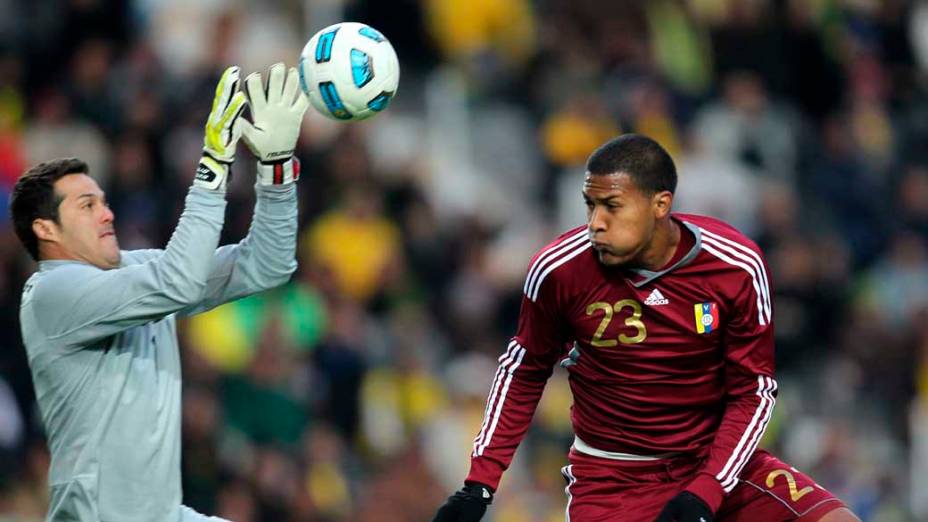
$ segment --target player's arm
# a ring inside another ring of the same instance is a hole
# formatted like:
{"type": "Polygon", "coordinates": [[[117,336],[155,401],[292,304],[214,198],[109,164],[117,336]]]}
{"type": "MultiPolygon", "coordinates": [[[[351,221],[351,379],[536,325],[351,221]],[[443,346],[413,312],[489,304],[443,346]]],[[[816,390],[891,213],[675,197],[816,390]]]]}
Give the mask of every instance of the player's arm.
{"type": "Polygon", "coordinates": [[[771,418],[777,392],[777,384],[774,378],[774,335],[767,269],[760,254],[753,254],[750,259],[754,275],[747,275],[730,308],[732,316],[727,320],[723,334],[725,359],[726,405],[722,420],[710,449],[708,460],[694,481],[687,486],[684,494],[696,497],[715,513],[726,494],[730,493],[737,483],[739,475],[757,447],[771,418]]]}
{"type": "Polygon", "coordinates": [[[33,300],[33,310],[42,315],[37,322],[51,340],[59,340],[76,347],[109,336],[136,325],[155,320],[189,306],[202,298],[223,223],[226,203],[225,188],[236,145],[241,132],[239,121],[247,100],[238,90],[239,72],[237,67],[229,67],[221,77],[206,126],[204,152],[178,224],[165,250],[147,261],[109,270],[102,270],[89,265],[74,264],[48,272],[24,298],[33,300]]]}
{"type": "Polygon", "coordinates": [[[483,422],[475,439],[471,455],[471,467],[463,488],[450,498],[438,512],[433,522],[453,521],[458,522],[476,521],[481,518],[491,500],[503,473],[508,467],[518,446],[526,434],[546,383],[559,359],[564,355],[568,337],[556,310],[556,282],[552,276],[545,282],[536,301],[523,296],[519,319],[517,335],[511,339],[505,352],[499,358],[499,365],[490,389],[483,422]]]}
{"type": "Polygon", "coordinates": [[[296,242],[298,230],[296,181],[300,173],[299,161],[293,156],[301,125],[308,103],[298,84],[298,72],[293,68],[288,69],[281,63],[271,66],[268,73],[266,90],[260,74],[254,73],[246,77],[245,84],[254,123],[242,119],[243,139],[257,159],[256,202],[252,222],[247,236],[237,244],[220,247],[215,253],[202,301],[191,307],[181,311],[181,315],[190,315],[204,311],[229,301],[284,284],[296,269],[296,242]]]}

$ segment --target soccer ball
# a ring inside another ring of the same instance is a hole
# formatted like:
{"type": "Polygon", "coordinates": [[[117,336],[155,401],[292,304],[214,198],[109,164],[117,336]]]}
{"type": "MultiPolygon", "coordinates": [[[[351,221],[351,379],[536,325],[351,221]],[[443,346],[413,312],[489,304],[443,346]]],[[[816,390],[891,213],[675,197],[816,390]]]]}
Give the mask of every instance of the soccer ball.
{"type": "Polygon", "coordinates": [[[342,22],[322,29],[311,38],[301,53],[298,67],[301,87],[316,110],[327,117],[344,121],[362,120],[372,117],[385,109],[397,91],[400,72],[398,58],[391,44],[380,32],[365,24],[352,22],[342,22]]]}

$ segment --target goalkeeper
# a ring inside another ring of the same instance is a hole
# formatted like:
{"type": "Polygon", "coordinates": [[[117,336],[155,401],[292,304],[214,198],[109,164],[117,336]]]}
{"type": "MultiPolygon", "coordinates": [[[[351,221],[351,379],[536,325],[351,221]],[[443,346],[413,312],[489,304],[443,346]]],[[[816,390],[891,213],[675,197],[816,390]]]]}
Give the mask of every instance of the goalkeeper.
{"type": "Polygon", "coordinates": [[[120,251],[113,227],[114,217],[99,186],[88,174],[88,165],[77,159],[61,159],[39,164],[25,173],[14,186],[10,207],[15,232],[40,267],[24,286],[20,312],[22,334],[51,453],[49,521],[151,522],[213,520],[181,505],[181,369],[175,318],[199,313],[226,302],[285,283],[296,269],[297,200],[295,182],[300,166],[292,156],[307,101],[299,91],[296,71],[277,63],[269,69],[266,92],[259,73],[246,79],[253,123],[242,118],[247,98],[238,90],[239,68],[229,67],[221,77],[206,126],[203,154],[177,227],[164,250],[120,251]],[[242,136],[259,160],[253,221],[246,238],[237,244],[217,248],[226,205],[225,190],[237,143],[242,136]]]}

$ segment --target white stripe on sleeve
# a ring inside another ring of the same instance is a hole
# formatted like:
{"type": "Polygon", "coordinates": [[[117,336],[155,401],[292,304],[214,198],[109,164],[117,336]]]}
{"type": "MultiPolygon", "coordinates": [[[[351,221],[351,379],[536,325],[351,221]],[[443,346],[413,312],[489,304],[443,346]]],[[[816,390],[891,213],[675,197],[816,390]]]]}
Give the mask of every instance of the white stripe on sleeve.
{"type": "Polygon", "coordinates": [[[772,316],[771,300],[769,288],[769,281],[763,261],[758,253],[744,245],[722,236],[701,228],[703,238],[711,238],[719,248],[725,250],[734,256],[746,261],[755,268],[760,280],[760,287],[764,305],[765,314],[769,322],[772,316]]]}
{"type": "Polygon", "coordinates": [[[551,262],[559,256],[582,242],[588,238],[588,232],[583,229],[559,243],[552,246],[546,251],[539,256],[529,269],[523,291],[526,295],[530,295],[530,290],[534,285],[541,271],[551,262]]]}
{"type": "Polygon", "coordinates": [[[493,407],[498,395],[499,388],[507,367],[514,361],[515,349],[518,343],[513,339],[509,344],[505,353],[499,357],[500,364],[495,375],[487,400],[482,426],[480,431],[474,440],[473,456],[477,456],[477,449],[484,439],[493,407]]]}
{"type": "Polygon", "coordinates": [[[530,287],[528,297],[533,301],[537,300],[541,284],[547,275],[554,270],[572,259],[588,249],[592,247],[591,243],[585,239],[583,242],[568,254],[554,262],[543,271],[535,284],[534,288],[530,287]]]}
{"type": "Polygon", "coordinates": [[[763,376],[758,376],[758,388],[755,394],[759,397],[760,401],[750,422],[728,460],[716,477],[722,485],[726,492],[730,491],[737,482],[737,476],[756,448],[765,430],[771,416],[775,402],[773,394],[777,386],[776,381],[769,377],[763,376]]]}
{"type": "Polygon", "coordinates": [[[492,440],[502,412],[505,405],[506,397],[515,371],[519,366],[525,354],[525,349],[517,343],[515,345],[515,362],[508,367],[505,372],[505,382],[500,393],[499,400],[496,402],[492,419],[485,437],[481,444],[477,448],[474,456],[481,456],[492,440]]]}
{"type": "Polygon", "coordinates": [[[734,259],[725,253],[716,248],[719,245],[709,238],[703,238],[702,247],[707,251],[726,263],[739,267],[749,273],[752,279],[752,284],[755,290],[758,310],[758,321],[760,325],[767,325],[768,321],[765,315],[765,309],[762,301],[760,285],[758,278],[753,267],[740,261],[734,259]]]}

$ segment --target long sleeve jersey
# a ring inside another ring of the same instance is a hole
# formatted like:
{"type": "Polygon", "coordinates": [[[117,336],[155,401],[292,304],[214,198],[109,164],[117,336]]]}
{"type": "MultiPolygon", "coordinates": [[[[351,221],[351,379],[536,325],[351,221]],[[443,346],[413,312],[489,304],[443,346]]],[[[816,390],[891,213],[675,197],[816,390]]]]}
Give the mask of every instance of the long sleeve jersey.
{"type": "Polygon", "coordinates": [[[181,368],[176,331],[176,316],[201,312],[228,301],[285,283],[296,268],[295,253],[297,226],[296,188],[257,186],[257,200],[250,232],[240,243],[217,248],[226,205],[224,194],[192,187],[187,195],[185,209],[165,250],[123,251],[120,267],[106,271],[78,261],[42,261],[23,289],[20,313],[23,338],[51,454],[49,479],[51,494],[48,521],[160,522],[181,520],[181,368]]]}
{"type": "Polygon", "coordinates": [[[754,451],[770,419],[776,396],[771,298],[767,266],[757,246],[733,228],[720,221],[704,216],[673,214],[690,241],[683,242],[668,267],[658,272],[607,267],[599,262],[584,226],[567,232],[533,256],[527,275],[517,332],[503,354],[488,398],[484,421],[474,443],[469,480],[495,488],[527,430],[544,387],[556,363],[567,368],[573,399],[571,418],[576,437],[586,446],[602,451],[648,456],[682,453],[707,455],[705,465],[689,488],[716,507],[738,481],[738,475],[754,451]]]}

